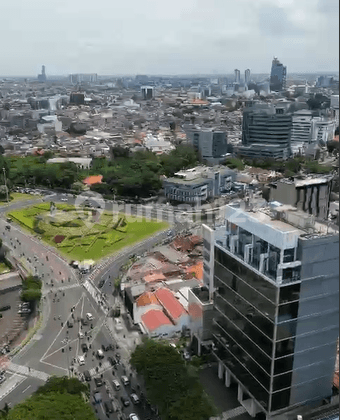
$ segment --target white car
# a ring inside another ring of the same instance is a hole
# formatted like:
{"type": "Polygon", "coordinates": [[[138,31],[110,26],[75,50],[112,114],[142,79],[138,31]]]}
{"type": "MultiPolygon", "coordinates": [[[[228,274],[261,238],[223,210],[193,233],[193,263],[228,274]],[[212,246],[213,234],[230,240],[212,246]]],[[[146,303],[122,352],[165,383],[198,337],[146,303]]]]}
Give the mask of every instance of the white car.
{"type": "Polygon", "coordinates": [[[128,384],[130,383],[128,377],[124,375],[122,377],[121,375],[121,380],[124,386],[130,385],[128,384]]]}
{"type": "Polygon", "coordinates": [[[129,415],[129,420],[139,420],[139,417],[136,415],[138,414],[132,413],[129,415]]]}
{"type": "Polygon", "coordinates": [[[91,313],[87,313],[86,316],[87,320],[92,321],[94,318],[92,314],[91,313]]]}
{"type": "Polygon", "coordinates": [[[78,338],[81,339],[85,338],[84,337],[84,333],[80,332],[78,334],[78,338]]]}
{"type": "Polygon", "coordinates": [[[80,366],[85,365],[85,357],[83,356],[78,356],[78,362],[80,366]]]}
{"type": "Polygon", "coordinates": [[[117,318],[115,318],[115,322],[114,320],[116,330],[119,331],[121,331],[123,328],[121,320],[117,318]]]}

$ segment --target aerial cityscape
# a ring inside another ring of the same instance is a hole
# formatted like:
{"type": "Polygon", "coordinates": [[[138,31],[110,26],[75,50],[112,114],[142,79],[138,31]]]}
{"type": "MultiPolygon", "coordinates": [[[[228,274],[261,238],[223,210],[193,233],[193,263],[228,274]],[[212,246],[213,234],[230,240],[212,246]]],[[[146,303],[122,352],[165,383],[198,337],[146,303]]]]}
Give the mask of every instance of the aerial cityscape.
{"type": "Polygon", "coordinates": [[[252,0],[204,2],[200,0],[164,2],[128,0],[119,6],[105,0],[47,3],[40,0],[25,3],[15,0],[4,6],[0,30],[4,40],[0,63],[0,420],[339,420],[339,114],[338,3],[332,0],[252,0]]]}

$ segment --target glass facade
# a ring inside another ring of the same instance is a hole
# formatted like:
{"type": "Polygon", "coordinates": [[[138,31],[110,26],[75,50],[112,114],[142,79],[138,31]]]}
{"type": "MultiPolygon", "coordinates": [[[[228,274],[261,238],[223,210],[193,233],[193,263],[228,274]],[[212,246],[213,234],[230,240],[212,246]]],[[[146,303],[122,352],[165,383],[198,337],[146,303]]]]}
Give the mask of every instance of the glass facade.
{"type": "MultiPolygon", "coordinates": [[[[300,284],[293,284],[276,286],[239,261],[230,253],[215,246],[214,284],[215,290],[214,303],[216,315],[214,322],[215,337],[218,349],[216,353],[236,377],[245,384],[250,393],[269,411],[274,411],[285,407],[289,405],[293,366],[296,329],[300,294],[300,284]]],[[[280,249],[257,240],[258,252],[254,252],[253,261],[264,251],[268,253],[268,270],[274,277],[280,258],[280,249]]],[[[249,236],[241,231],[238,249],[234,252],[240,256],[240,245],[249,244],[249,236]]],[[[294,258],[293,252],[286,252],[286,259],[294,258]]]]}

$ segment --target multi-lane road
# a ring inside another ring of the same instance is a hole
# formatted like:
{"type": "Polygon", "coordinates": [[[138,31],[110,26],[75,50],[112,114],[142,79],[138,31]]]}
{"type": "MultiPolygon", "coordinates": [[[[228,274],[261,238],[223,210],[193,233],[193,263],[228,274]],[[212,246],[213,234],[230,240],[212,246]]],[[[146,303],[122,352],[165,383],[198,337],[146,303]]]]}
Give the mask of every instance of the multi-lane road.
{"type": "MultiPolygon", "coordinates": [[[[106,282],[100,291],[108,296],[108,306],[112,306],[112,283],[106,280],[116,278],[121,267],[132,253],[143,253],[151,248],[158,242],[167,237],[167,232],[159,234],[123,251],[115,258],[109,258],[98,264],[94,272],[83,279],[69,266],[68,262],[51,248],[42,243],[34,236],[22,231],[14,224],[10,224],[10,230],[6,229],[7,223],[2,215],[0,219],[0,235],[5,245],[9,247],[13,256],[30,271],[37,274],[43,281],[43,295],[42,302],[43,324],[41,328],[29,343],[14,356],[8,358],[7,379],[0,387],[0,407],[6,403],[16,404],[31,394],[51,375],[65,375],[82,373],[87,369],[92,377],[90,383],[92,403],[95,389],[94,376],[101,375],[105,384],[98,388],[102,395],[102,402],[93,406],[99,419],[107,418],[104,408],[104,402],[114,398],[120,411],[126,414],[136,412],[142,420],[156,417],[147,406],[133,404],[130,398],[130,405],[124,409],[120,400],[122,396],[129,396],[134,388],[139,395],[142,391],[129,364],[130,353],[140,341],[139,333],[130,329],[123,321],[123,329],[119,331],[115,330],[112,318],[107,318],[107,313],[99,302],[102,298],[96,286],[103,278],[106,282]],[[99,361],[94,353],[103,345],[114,344],[120,348],[104,352],[104,359],[99,361]],[[121,381],[122,374],[127,374],[132,384],[124,386],[121,381]],[[81,320],[86,318],[88,312],[95,318],[86,325],[82,324],[81,320]],[[116,369],[111,366],[108,356],[120,361],[116,369]],[[114,390],[112,381],[115,377],[120,383],[120,391],[114,390]],[[85,364],[80,366],[78,358],[85,354],[85,364]],[[81,344],[87,343],[89,349],[84,354],[81,344]],[[92,293],[88,292],[89,288],[83,287],[86,282],[90,284],[92,293]],[[80,332],[84,334],[84,338],[79,337],[80,332]],[[68,322],[72,322],[72,327],[68,327],[68,322]]],[[[0,208],[0,214],[10,210],[17,209],[41,201],[34,199],[6,207],[0,208]]],[[[52,201],[65,200],[65,196],[56,196],[47,198],[52,201]]],[[[67,200],[71,205],[75,201],[73,197],[67,196],[67,200]]],[[[118,413],[113,413],[109,418],[118,419],[118,413]]]]}

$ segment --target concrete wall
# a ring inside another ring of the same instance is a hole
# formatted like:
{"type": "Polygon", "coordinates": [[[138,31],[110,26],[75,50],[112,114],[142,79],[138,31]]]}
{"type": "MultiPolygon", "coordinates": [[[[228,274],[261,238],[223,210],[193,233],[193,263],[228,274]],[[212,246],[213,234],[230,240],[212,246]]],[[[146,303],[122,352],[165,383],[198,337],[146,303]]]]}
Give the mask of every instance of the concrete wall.
{"type": "Polygon", "coordinates": [[[331,396],[334,371],[339,324],[339,236],[326,236],[313,239],[299,239],[299,254],[298,258],[302,261],[301,274],[302,279],[300,293],[300,300],[297,324],[290,405],[309,400],[325,398],[331,396]],[[312,277],[317,277],[311,280],[307,279],[312,277]]]}

